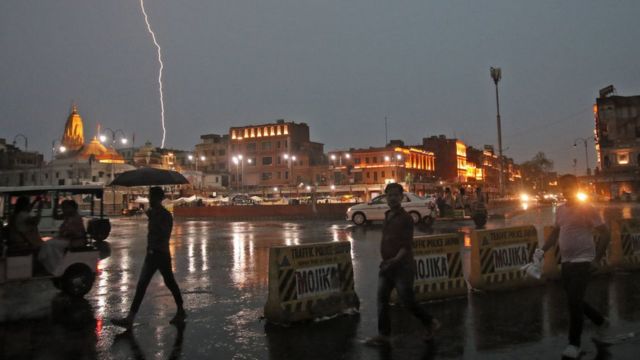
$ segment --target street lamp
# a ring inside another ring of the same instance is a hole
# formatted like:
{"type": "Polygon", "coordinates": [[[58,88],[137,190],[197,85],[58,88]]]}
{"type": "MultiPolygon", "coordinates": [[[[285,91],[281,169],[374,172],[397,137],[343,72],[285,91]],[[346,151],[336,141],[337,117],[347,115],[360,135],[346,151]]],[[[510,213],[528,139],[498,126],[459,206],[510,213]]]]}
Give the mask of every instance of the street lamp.
{"type": "Polygon", "coordinates": [[[503,167],[503,151],[502,147],[501,126],[501,122],[499,102],[499,98],[498,83],[501,79],[501,68],[490,67],[490,73],[495,85],[496,98],[497,114],[497,125],[498,137],[499,159],[499,168],[500,172],[499,175],[499,179],[500,195],[504,197],[504,190],[503,167]]]}
{"type": "Polygon", "coordinates": [[[289,169],[289,179],[290,184],[294,181],[293,179],[292,166],[292,162],[297,160],[295,155],[291,155],[287,153],[283,155],[284,159],[287,160],[289,169]]]}
{"type": "Polygon", "coordinates": [[[591,173],[591,169],[589,168],[588,149],[587,143],[588,139],[592,139],[590,138],[583,138],[579,137],[574,140],[574,142],[573,146],[576,147],[577,147],[577,143],[578,141],[582,141],[584,145],[585,151],[585,158],[586,170],[586,174],[588,177],[591,173]]]}
{"type": "Polygon", "coordinates": [[[52,161],[54,158],[56,153],[65,153],[67,149],[66,148],[59,140],[56,139],[52,141],[51,149],[52,147],[52,161]],[[58,147],[56,147],[56,142],[60,143],[59,144],[58,147]]]}
{"type": "MultiPolygon", "coordinates": [[[[120,140],[121,144],[123,145],[127,144],[128,140],[126,137],[126,135],[122,129],[118,129],[114,130],[110,128],[104,128],[103,130],[111,132],[112,146],[115,150],[116,140],[116,136],[119,132],[122,136],[120,140]]],[[[100,142],[105,143],[108,139],[106,135],[100,133],[99,138],[100,142]]]]}
{"type": "Polygon", "coordinates": [[[233,156],[232,159],[233,162],[236,166],[236,181],[237,189],[239,189],[239,185],[240,181],[239,180],[239,174],[240,160],[237,156],[233,156]]]}
{"type": "Polygon", "coordinates": [[[203,161],[207,160],[205,159],[207,158],[203,155],[202,155],[198,157],[197,155],[195,156],[191,154],[188,155],[188,160],[195,163],[195,171],[198,171],[198,160],[203,161]]]}
{"type": "Polygon", "coordinates": [[[24,140],[25,147],[25,151],[28,151],[28,140],[26,136],[20,133],[16,135],[13,140],[13,145],[16,146],[16,141],[18,137],[22,137],[24,140]]]}
{"type": "Polygon", "coordinates": [[[398,162],[403,159],[401,154],[396,154],[395,159],[395,175],[394,179],[396,182],[400,182],[398,181],[401,180],[400,173],[400,168],[398,162]]]}

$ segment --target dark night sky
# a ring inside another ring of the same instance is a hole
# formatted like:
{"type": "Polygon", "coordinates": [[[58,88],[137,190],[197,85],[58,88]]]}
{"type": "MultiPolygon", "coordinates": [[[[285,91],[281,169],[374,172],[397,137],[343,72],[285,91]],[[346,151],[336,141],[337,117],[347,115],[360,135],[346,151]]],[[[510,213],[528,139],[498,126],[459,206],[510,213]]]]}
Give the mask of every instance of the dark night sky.
{"type": "MultiPolygon", "coordinates": [[[[529,1],[247,0],[146,0],[146,8],[164,53],[166,115],[168,130],[167,146],[191,150],[203,133],[226,133],[229,127],[269,121],[281,118],[310,124],[313,140],[325,143],[325,150],[384,145],[384,115],[389,116],[389,137],[418,144],[425,135],[456,135],[473,146],[496,143],[494,87],[489,75],[489,66],[502,66],[501,101],[505,153],[523,162],[542,149],[556,162],[556,170],[572,171],[572,158],[578,158],[578,171],[584,170],[584,150],[572,147],[574,138],[592,136],[593,120],[591,111],[598,89],[613,83],[620,95],[640,95],[639,1],[529,1]]],[[[75,100],[85,121],[85,136],[94,135],[97,124],[135,134],[137,146],[147,139],[159,145],[161,137],[156,54],[141,13],[138,0],[2,0],[0,4],[0,136],[11,141],[18,132],[28,136],[30,149],[42,150],[49,158],[51,141],[61,135],[71,101],[75,100]]],[[[589,148],[593,168],[594,151],[589,148]]]]}

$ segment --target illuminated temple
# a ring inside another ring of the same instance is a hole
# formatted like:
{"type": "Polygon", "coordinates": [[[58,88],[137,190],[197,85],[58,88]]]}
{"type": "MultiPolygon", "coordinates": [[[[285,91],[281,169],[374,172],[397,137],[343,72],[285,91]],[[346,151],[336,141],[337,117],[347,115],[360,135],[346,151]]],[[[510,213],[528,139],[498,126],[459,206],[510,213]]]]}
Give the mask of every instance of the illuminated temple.
{"type": "Polygon", "coordinates": [[[95,135],[88,144],[85,144],[84,137],[84,126],[82,118],[79,114],[76,105],[74,104],[66,122],[62,138],[60,142],[61,146],[57,149],[56,160],[70,160],[74,161],[83,160],[87,160],[92,162],[105,163],[124,164],[124,158],[113,148],[108,148],[101,143],[95,135]]]}

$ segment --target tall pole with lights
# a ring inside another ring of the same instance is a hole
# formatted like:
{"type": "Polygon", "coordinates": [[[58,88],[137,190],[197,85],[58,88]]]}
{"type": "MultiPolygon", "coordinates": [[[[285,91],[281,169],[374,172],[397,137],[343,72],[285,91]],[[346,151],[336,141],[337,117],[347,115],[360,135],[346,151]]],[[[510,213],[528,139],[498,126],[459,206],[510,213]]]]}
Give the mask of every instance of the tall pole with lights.
{"type": "Polygon", "coordinates": [[[501,134],[501,120],[500,113],[499,96],[498,83],[501,79],[501,68],[490,67],[490,73],[495,85],[496,98],[497,114],[497,125],[498,139],[499,161],[499,185],[500,195],[504,196],[503,159],[502,137],[501,134]]]}
{"type": "Polygon", "coordinates": [[[588,146],[587,142],[589,138],[579,138],[581,137],[574,139],[574,147],[577,147],[577,143],[578,141],[582,141],[584,145],[585,153],[585,158],[586,174],[588,177],[591,173],[591,169],[589,167],[588,150],[588,146]]]}

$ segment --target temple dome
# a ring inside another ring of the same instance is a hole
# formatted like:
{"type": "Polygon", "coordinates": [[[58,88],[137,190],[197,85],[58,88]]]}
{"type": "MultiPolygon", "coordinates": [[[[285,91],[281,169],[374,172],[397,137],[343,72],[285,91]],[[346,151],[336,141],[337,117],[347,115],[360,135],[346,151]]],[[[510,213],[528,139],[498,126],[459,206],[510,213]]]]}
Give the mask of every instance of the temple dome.
{"type": "Polygon", "coordinates": [[[65,125],[65,128],[61,142],[61,144],[69,150],[74,151],[80,149],[84,144],[83,122],[81,117],[78,113],[75,103],[65,125]]]}

